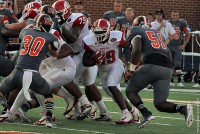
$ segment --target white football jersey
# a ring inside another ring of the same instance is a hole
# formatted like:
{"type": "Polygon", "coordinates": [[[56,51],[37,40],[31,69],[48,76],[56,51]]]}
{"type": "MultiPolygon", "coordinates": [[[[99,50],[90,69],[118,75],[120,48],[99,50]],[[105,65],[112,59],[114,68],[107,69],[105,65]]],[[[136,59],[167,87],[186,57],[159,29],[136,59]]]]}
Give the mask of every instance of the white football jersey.
{"type": "Polygon", "coordinates": [[[94,34],[87,35],[87,36],[83,38],[84,46],[85,49],[91,51],[95,52],[98,51],[102,51],[106,56],[105,61],[97,66],[102,67],[110,66],[118,60],[119,60],[119,46],[123,45],[125,42],[125,38],[122,32],[120,31],[111,31],[109,37],[108,41],[104,43],[101,43],[97,42],[96,38],[94,34]]]}
{"type": "MultiPolygon", "coordinates": [[[[79,52],[83,50],[82,43],[83,37],[84,37],[90,33],[89,31],[88,24],[88,20],[83,14],[79,13],[72,13],[64,24],[63,23],[60,27],[64,26],[67,30],[72,31],[70,30],[74,27],[78,27],[77,26],[81,28],[82,29],[80,34],[76,41],[72,44],[69,44],[73,49],[74,52],[79,52]]],[[[63,30],[61,29],[60,29],[61,31],[63,30]]]]}

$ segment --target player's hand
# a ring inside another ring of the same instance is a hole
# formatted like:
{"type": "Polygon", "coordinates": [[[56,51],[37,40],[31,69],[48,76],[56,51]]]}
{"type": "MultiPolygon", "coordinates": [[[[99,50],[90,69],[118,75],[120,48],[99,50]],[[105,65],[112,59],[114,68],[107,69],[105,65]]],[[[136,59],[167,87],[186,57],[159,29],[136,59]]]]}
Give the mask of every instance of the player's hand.
{"type": "Polygon", "coordinates": [[[125,72],[124,77],[125,81],[129,81],[130,79],[130,78],[134,72],[134,71],[127,70],[129,71],[125,72]]]}
{"type": "Polygon", "coordinates": [[[162,20],[160,24],[161,24],[162,27],[166,26],[165,25],[165,20],[162,20]]]}
{"type": "Polygon", "coordinates": [[[94,58],[97,63],[98,64],[102,64],[104,61],[106,57],[106,55],[101,51],[96,51],[92,56],[93,60],[94,58]]]}

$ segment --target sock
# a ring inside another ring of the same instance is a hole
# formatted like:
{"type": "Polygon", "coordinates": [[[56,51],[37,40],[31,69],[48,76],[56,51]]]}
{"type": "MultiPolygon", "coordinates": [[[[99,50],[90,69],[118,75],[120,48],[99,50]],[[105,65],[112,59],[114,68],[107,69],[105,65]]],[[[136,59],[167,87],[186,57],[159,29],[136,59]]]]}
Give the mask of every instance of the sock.
{"type": "Polygon", "coordinates": [[[145,113],[149,112],[147,108],[145,107],[143,102],[141,101],[139,101],[136,105],[136,106],[141,113],[145,113]]]}
{"type": "Polygon", "coordinates": [[[75,112],[76,113],[81,113],[81,107],[80,109],[81,105],[80,102],[76,102],[78,103],[74,106],[75,112]]]}
{"type": "Polygon", "coordinates": [[[78,100],[81,104],[82,105],[86,104],[90,104],[90,103],[86,97],[85,95],[82,95],[78,100]]]}
{"type": "Polygon", "coordinates": [[[97,106],[98,106],[100,111],[100,115],[102,115],[108,112],[108,111],[103,101],[101,100],[97,102],[96,101],[97,106]]]}
{"type": "Polygon", "coordinates": [[[14,115],[17,111],[19,108],[20,107],[25,103],[26,99],[24,95],[23,90],[21,90],[18,94],[11,108],[10,109],[10,113],[14,115]]]}
{"type": "Polygon", "coordinates": [[[96,102],[94,101],[88,101],[91,103],[89,104],[96,105],[96,102]]]}
{"type": "Polygon", "coordinates": [[[178,83],[182,82],[181,81],[181,77],[182,76],[178,75],[178,83]]]}
{"type": "Polygon", "coordinates": [[[71,101],[73,98],[73,96],[64,89],[62,88],[58,91],[57,95],[61,97],[67,102],[71,101]]]}
{"type": "Polygon", "coordinates": [[[21,109],[25,112],[26,112],[33,107],[32,106],[32,105],[29,101],[25,103],[21,106],[21,109]]]}
{"type": "Polygon", "coordinates": [[[53,99],[53,98],[48,97],[50,98],[45,98],[44,104],[45,108],[46,116],[48,116],[52,117],[53,109],[53,104],[54,106],[53,99]]]}
{"type": "Polygon", "coordinates": [[[184,109],[184,106],[176,105],[175,106],[176,111],[182,114],[185,114],[184,111],[183,107],[184,109]]]}

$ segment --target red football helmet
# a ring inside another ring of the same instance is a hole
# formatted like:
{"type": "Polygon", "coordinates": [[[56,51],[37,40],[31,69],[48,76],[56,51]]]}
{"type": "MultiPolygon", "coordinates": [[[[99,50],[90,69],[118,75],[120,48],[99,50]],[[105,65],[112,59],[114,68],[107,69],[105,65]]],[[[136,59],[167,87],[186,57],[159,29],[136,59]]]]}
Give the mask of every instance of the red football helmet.
{"type": "Polygon", "coordinates": [[[57,17],[63,16],[62,17],[65,21],[69,16],[71,13],[71,9],[70,5],[67,1],[63,0],[59,0],[55,2],[54,2],[52,6],[55,10],[56,14],[57,17]]]}
{"type": "Polygon", "coordinates": [[[147,21],[146,16],[139,16],[135,18],[132,25],[134,26],[147,27],[148,28],[149,27],[147,21]]]}
{"type": "Polygon", "coordinates": [[[24,15],[28,10],[32,9],[37,12],[39,12],[39,8],[40,9],[42,5],[38,2],[31,2],[27,4],[24,9],[22,13],[24,15]]]}
{"type": "Polygon", "coordinates": [[[95,21],[93,25],[93,31],[96,37],[98,42],[100,42],[104,41],[108,38],[109,34],[109,33],[111,29],[110,23],[105,19],[99,19],[95,21]]]}

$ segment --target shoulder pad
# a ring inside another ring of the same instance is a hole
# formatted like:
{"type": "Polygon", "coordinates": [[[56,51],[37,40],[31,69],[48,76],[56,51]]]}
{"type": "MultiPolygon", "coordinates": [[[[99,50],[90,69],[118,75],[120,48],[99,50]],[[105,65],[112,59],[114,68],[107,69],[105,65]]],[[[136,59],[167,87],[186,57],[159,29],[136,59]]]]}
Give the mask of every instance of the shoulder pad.
{"type": "Polygon", "coordinates": [[[115,43],[116,42],[120,42],[122,38],[123,34],[121,31],[111,31],[110,34],[109,41],[107,42],[115,43]]]}
{"type": "Polygon", "coordinates": [[[83,38],[83,42],[88,46],[94,45],[97,41],[97,40],[94,34],[93,33],[86,36],[83,38]]]}

